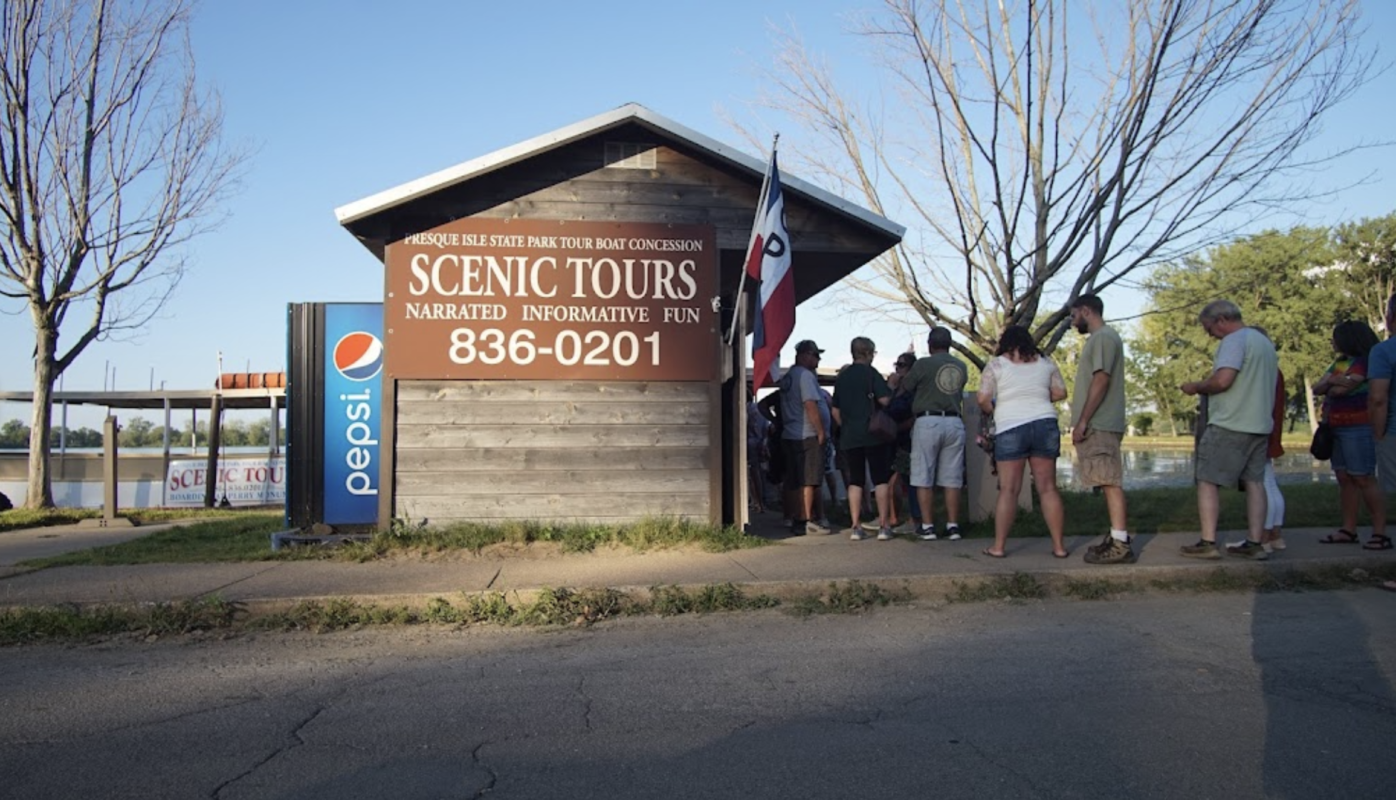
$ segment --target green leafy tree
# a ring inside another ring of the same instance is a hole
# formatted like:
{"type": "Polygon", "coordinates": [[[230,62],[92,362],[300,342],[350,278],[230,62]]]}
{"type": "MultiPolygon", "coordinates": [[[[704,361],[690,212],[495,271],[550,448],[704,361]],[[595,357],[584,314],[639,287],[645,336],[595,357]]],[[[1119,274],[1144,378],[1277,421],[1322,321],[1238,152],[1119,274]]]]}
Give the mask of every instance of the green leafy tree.
{"type": "Polygon", "coordinates": [[[67,447],[72,448],[99,448],[103,446],[103,436],[101,432],[88,427],[84,427],[74,430],[69,430],[66,439],[67,447]]]}
{"type": "Polygon", "coordinates": [[[1147,437],[1151,435],[1154,421],[1154,415],[1142,412],[1134,414],[1131,418],[1130,424],[1139,436],[1147,437]]]}
{"type": "Polygon", "coordinates": [[[0,425],[0,447],[12,449],[20,449],[27,448],[29,443],[29,427],[17,419],[11,419],[0,425]]]}
{"type": "Polygon", "coordinates": [[[1358,307],[1364,312],[1362,316],[1374,330],[1381,331],[1384,326],[1384,316],[1387,299],[1396,291],[1396,213],[1379,218],[1367,219],[1338,226],[1333,233],[1336,268],[1340,273],[1336,278],[1342,282],[1342,291],[1350,295],[1358,307]]]}
{"type": "Polygon", "coordinates": [[[153,423],[145,418],[137,416],[120,423],[118,441],[120,448],[141,448],[153,446],[159,444],[153,423]]]}
{"type": "Polygon", "coordinates": [[[1327,230],[1300,226],[1287,232],[1269,231],[1214,248],[1203,255],[1155,270],[1146,284],[1151,314],[1145,317],[1133,342],[1135,374],[1164,414],[1182,409],[1177,388],[1182,381],[1199,379],[1210,371],[1210,356],[1217,344],[1196,324],[1197,313],[1209,301],[1225,297],[1239,305],[1246,323],[1264,328],[1276,346],[1291,396],[1302,398],[1310,420],[1315,419],[1311,388],[1332,358],[1331,333],[1335,323],[1363,315],[1356,298],[1344,291],[1344,272],[1332,268],[1336,258],[1327,230]]]}
{"type": "Polygon", "coordinates": [[[221,427],[221,442],[224,447],[245,447],[251,444],[247,425],[243,420],[226,420],[221,427]]]}

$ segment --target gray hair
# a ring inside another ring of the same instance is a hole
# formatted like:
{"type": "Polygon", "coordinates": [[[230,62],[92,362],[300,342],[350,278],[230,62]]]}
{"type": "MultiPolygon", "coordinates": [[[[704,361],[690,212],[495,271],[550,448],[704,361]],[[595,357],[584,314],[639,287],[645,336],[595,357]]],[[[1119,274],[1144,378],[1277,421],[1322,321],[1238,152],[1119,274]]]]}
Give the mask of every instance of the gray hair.
{"type": "Polygon", "coordinates": [[[1242,313],[1236,304],[1228,300],[1216,300],[1207,304],[1199,314],[1199,321],[1208,325],[1224,320],[1242,322],[1242,313]]]}

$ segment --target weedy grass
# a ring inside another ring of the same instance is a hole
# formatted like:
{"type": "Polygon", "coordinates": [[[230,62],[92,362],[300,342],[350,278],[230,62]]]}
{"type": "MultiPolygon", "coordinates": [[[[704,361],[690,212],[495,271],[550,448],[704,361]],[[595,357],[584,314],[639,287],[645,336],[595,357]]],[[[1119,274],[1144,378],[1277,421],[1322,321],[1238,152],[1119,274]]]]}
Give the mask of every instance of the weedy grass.
{"type": "Polygon", "coordinates": [[[146,637],[179,635],[197,632],[233,629],[244,619],[246,611],[241,604],[212,598],[189,601],[123,606],[106,606],[84,607],[72,605],[37,608],[0,609],[0,645],[15,645],[52,640],[81,639],[102,636],[132,634],[146,637]]]}
{"type": "Polygon", "coordinates": [[[494,544],[557,543],[565,552],[590,552],[601,546],[619,545],[644,550],[694,545],[712,553],[772,545],[771,541],[746,535],[735,527],[710,525],[677,518],[655,517],[624,525],[574,524],[553,524],[534,521],[513,521],[497,525],[459,524],[437,528],[398,520],[387,530],[376,533],[366,542],[349,542],[336,546],[295,546],[272,552],[269,534],[285,529],[280,512],[222,512],[188,524],[155,532],[127,542],[24,562],[24,566],[39,568],[76,565],[103,566],[160,563],[198,563],[322,559],[364,562],[409,553],[479,552],[494,544]]]}
{"type": "Polygon", "coordinates": [[[1062,592],[1065,596],[1083,600],[1107,600],[1122,594],[1139,590],[1135,585],[1128,582],[1099,578],[1087,578],[1083,579],[1067,578],[1062,588],[1062,592]]]}
{"type": "Polygon", "coordinates": [[[571,524],[524,520],[496,524],[458,523],[437,527],[405,520],[396,521],[389,529],[377,533],[368,542],[352,543],[327,551],[326,557],[363,561],[392,556],[396,553],[445,553],[455,551],[478,553],[491,545],[508,544],[523,546],[535,543],[554,543],[565,552],[578,553],[595,551],[599,547],[617,545],[641,551],[693,545],[710,552],[722,552],[770,545],[770,541],[746,535],[733,526],[716,526],[675,517],[653,517],[622,525],[575,523],[571,524]]]}
{"type": "Polygon", "coordinates": [[[876,607],[883,607],[895,602],[906,602],[914,598],[906,587],[889,590],[875,583],[868,583],[854,579],[843,583],[831,582],[825,592],[795,599],[790,608],[792,613],[802,616],[817,614],[841,614],[860,613],[876,607]]]}
{"type": "Polygon", "coordinates": [[[982,602],[993,600],[1006,600],[1017,601],[1046,598],[1049,594],[1048,587],[1035,576],[1027,573],[1015,572],[1010,575],[997,575],[976,581],[953,581],[954,590],[945,598],[950,602],[957,603],[982,602]]]}
{"type": "Polygon", "coordinates": [[[250,614],[244,604],[212,598],[195,601],[124,606],[63,606],[0,610],[0,646],[7,646],[118,635],[163,636],[217,630],[232,634],[248,631],[275,632],[304,631],[322,633],[374,626],[431,624],[460,626],[489,625],[512,627],[588,627],[605,620],[634,615],[656,614],[662,616],[753,610],[779,606],[779,600],[766,594],[748,595],[732,583],[708,585],[689,590],[674,586],[653,586],[647,596],[629,594],[612,588],[547,588],[523,598],[503,592],[463,595],[455,601],[439,596],[418,607],[401,604],[380,604],[348,598],[304,601],[283,609],[250,614]]]}
{"type": "MultiPolygon", "coordinates": [[[[139,524],[147,524],[189,520],[220,520],[252,515],[281,515],[280,509],[262,508],[258,509],[152,508],[120,509],[117,515],[139,524]]],[[[16,508],[0,512],[0,533],[14,530],[75,524],[85,519],[102,518],[103,512],[99,509],[60,508],[44,509],[16,508]]]]}

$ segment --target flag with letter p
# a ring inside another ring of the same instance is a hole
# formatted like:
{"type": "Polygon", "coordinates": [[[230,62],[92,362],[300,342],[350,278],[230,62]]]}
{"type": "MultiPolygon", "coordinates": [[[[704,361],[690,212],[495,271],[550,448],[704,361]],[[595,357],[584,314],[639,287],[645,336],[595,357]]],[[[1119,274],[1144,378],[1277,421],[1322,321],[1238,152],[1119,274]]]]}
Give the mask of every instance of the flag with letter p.
{"type": "Polygon", "coordinates": [[[753,389],[776,384],[775,370],[779,365],[779,352],[793,331],[795,319],[795,300],[789,240],[784,217],[784,204],[775,151],[772,151],[766,191],[758,203],[746,265],[746,272],[749,277],[760,281],[757,306],[753,328],[753,389]]]}

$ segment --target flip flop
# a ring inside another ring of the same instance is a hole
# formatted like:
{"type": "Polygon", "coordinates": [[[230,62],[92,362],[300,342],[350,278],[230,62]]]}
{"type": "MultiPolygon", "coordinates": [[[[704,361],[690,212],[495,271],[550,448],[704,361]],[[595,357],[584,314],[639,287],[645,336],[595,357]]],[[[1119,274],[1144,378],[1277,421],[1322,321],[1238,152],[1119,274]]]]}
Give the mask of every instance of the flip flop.
{"type": "Polygon", "coordinates": [[[1054,551],[1052,554],[1054,558],[1065,559],[1070,557],[1070,552],[1063,552],[1059,553],[1054,551]]]}
{"type": "Polygon", "coordinates": [[[995,553],[990,550],[992,549],[985,547],[981,552],[985,555],[994,558],[1001,559],[1006,557],[1006,553],[995,553]]]}
{"type": "Polygon", "coordinates": [[[1319,539],[1319,543],[1328,544],[1358,544],[1360,541],[1356,534],[1345,529],[1338,529],[1338,530],[1319,539]]]}

